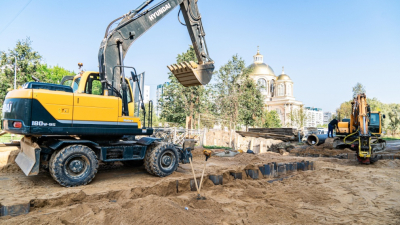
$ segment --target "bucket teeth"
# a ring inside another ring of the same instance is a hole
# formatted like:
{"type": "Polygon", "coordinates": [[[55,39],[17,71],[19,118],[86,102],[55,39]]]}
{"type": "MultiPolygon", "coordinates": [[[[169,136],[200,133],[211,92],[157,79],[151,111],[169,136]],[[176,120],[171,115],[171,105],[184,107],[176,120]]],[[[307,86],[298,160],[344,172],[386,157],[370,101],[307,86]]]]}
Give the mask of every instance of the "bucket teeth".
{"type": "Polygon", "coordinates": [[[214,66],[213,62],[204,64],[205,65],[199,65],[196,63],[192,61],[188,62],[183,62],[169,66],[167,66],[168,68],[174,75],[182,85],[186,87],[191,86],[205,85],[208,84],[211,79],[214,68],[214,66]]]}

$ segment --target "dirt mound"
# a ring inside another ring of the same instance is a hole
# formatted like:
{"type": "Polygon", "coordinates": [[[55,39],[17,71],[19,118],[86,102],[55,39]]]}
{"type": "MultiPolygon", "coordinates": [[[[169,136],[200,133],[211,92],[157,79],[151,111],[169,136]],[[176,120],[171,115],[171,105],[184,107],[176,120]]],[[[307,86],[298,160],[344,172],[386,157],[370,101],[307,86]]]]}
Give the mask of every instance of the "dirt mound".
{"type": "Polygon", "coordinates": [[[355,152],[348,148],[341,150],[343,149],[338,149],[326,148],[322,145],[320,146],[304,146],[298,147],[290,151],[290,154],[293,155],[305,156],[312,155],[316,155],[328,157],[336,156],[341,154],[348,153],[353,153],[355,152]]]}
{"type": "MultiPolygon", "coordinates": [[[[38,210],[39,217],[31,217],[32,212],[26,216],[14,217],[0,223],[4,224],[19,224],[28,222],[30,224],[189,224],[213,224],[207,216],[213,216],[213,212],[219,212],[214,208],[212,212],[208,205],[204,201],[201,205],[194,199],[184,199],[180,201],[173,201],[168,198],[150,195],[143,198],[133,199],[124,199],[99,202],[92,202],[80,204],[75,204],[66,207],[61,211],[56,211],[42,215],[38,210]],[[189,209],[185,209],[184,205],[189,209]]],[[[207,200],[207,202],[212,204],[212,200],[207,200]]]]}
{"type": "Polygon", "coordinates": [[[5,165],[9,163],[14,163],[17,156],[20,150],[19,151],[19,147],[0,147],[0,167],[5,165]]]}
{"type": "Polygon", "coordinates": [[[294,146],[296,145],[291,144],[288,142],[281,142],[283,143],[273,144],[268,148],[268,150],[274,152],[283,154],[282,153],[283,150],[287,152],[289,152],[296,147],[294,146]]]}
{"type": "MultiPolygon", "coordinates": [[[[281,155],[277,153],[268,152],[261,154],[242,153],[232,157],[212,157],[208,160],[201,195],[206,197],[206,200],[196,200],[197,193],[190,190],[190,181],[193,177],[190,164],[180,164],[179,168],[170,176],[161,178],[150,175],[142,168],[133,168],[121,166],[116,169],[100,170],[91,184],[79,187],[67,188],[59,186],[48,173],[42,173],[37,176],[27,177],[17,174],[0,172],[0,203],[4,205],[20,203],[31,203],[31,212],[17,217],[0,217],[0,224],[194,224],[367,224],[399,224],[400,202],[395,200],[400,198],[400,183],[398,179],[400,168],[400,160],[381,160],[372,165],[362,165],[355,160],[332,158],[306,158],[281,155]],[[284,179],[271,182],[271,178],[261,178],[255,180],[245,175],[245,169],[258,169],[258,165],[273,162],[283,163],[300,161],[302,160],[315,161],[316,170],[308,171],[299,171],[284,175],[284,179]],[[223,175],[223,185],[214,185],[208,175],[223,175]],[[229,172],[242,172],[243,180],[234,180],[229,172]]],[[[197,177],[200,177],[204,164],[204,159],[193,159],[193,166],[197,177]]],[[[303,150],[316,152],[333,151],[345,152],[350,150],[332,150],[321,148],[310,148],[306,147],[290,150],[293,151],[303,150]]],[[[201,148],[194,150],[196,157],[203,157],[201,148]]]]}
{"type": "Polygon", "coordinates": [[[379,160],[373,164],[373,167],[382,168],[400,168],[400,160],[396,159],[394,160],[379,160]]]}
{"type": "Polygon", "coordinates": [[[17,173],[22,172],[22,171],[16,163],[9,163],[2,167],[0,167],[0,173],[17,173]]]}
{"type": "Polygon", "coordinates": [[[16,173],[21,171],[17,164],[16,165],[15,160],[20,150],[19,151],[19,147],[0,147],[0,173],[16,173]]]}

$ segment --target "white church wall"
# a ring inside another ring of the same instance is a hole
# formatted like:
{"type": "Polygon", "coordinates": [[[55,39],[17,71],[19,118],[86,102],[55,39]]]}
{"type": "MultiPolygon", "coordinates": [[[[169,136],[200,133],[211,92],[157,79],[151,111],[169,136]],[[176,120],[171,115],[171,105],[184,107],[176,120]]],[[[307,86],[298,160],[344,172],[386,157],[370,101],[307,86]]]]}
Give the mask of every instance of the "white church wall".
{"type": "Polygon", "coordinates": [[[251,76],[257,84],[266,84],[266,87],[260,90],[264,98],[265,109],[270,111],[274,110],[277,111],[281,121],[282,126],[284,127],[290,124],[290,114],[291,110],[297,110],[303,105],[302,102],[296,101],[294,97],[293,82],[288,75],[285,74],[282,67],[282,73],[280,76],[276,76],[273,70],[269,65],[264,63],[262,55],[257,50],[257,54],[253,56],[254,61],[255,62],[248,67],[254,69],[254,74],[250,74],[250,78],[251,76]],[[275,87],[271,90],[272,85],[275,87]]]}

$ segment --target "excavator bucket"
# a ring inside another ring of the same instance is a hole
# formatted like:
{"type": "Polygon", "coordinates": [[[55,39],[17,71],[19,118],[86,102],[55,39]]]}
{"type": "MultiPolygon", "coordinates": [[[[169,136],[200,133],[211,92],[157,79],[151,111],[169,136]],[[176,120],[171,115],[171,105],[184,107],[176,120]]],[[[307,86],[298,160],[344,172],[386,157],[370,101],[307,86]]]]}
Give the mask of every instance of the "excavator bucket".
{"type": "Polygon", "coordinates": [[[183,86],[187,87],[192,86],[205,85],[209,83],[212,77],[212,74],[214,70],[214,64],[212,63],[207,63],[203,65],[200,65],[192,61],[188,62],[184,62],[167,66],[168,68],[174,75],[183,86]]]}

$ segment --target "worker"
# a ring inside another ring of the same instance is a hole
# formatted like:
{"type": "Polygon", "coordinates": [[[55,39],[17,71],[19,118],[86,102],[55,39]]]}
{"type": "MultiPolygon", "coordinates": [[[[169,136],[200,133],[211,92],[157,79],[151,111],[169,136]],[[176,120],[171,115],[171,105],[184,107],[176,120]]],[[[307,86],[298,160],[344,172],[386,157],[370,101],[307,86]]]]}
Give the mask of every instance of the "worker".
{"type": "Polygon", "coordinates": [[[332,139],[333,137],[333,131],[335,127],[338,128],[338,121],[335,117],[328,125],[328,137],[329,139],[329,134],[331,134],[332,139]]]}

